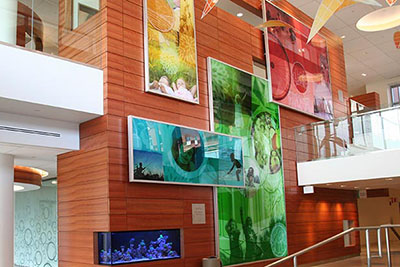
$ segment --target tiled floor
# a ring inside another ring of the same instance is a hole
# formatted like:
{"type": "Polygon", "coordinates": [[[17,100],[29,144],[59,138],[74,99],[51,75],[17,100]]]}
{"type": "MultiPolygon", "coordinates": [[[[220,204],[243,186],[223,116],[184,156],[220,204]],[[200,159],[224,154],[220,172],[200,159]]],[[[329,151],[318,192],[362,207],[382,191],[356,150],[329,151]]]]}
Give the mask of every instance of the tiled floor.
{"type": "MultiPolygon", "coordinates": [[[[367,259],[365,250],[365,246],[361,251],[361,256],[351,258],[334,262],[315,265],[312,267],[356,267],[360,266],[362,267],[367,266],[367,259]]],[[[391,242],[391,250],[392,252],[391,257],[392,263],[392,267],[400,267],[400,242],[391,242]]],[[[382,248],[383,258],[372,258],[371,267],[387,266],[387,259],[386,248],[384,244],[382,244],[382,248]]],[[[372,255],[377,255],[377,245],[371,247],[372,255]]]]}
{"type": "MultiPolygon", "coordinates": [[[[315,265],[311,265],[314,267],[357,267],[361,266],[362,267],[367,266],[367,260],[366,256],[365,247],[361,251],[361,256],[346,259],[334,262],[315,265]]],[[[400,267],[400,241],[391,241],[391,250],[392,252],[391,256],[392,262],[392,267],[400,267]]],[[[382,248],[383,258],[372,258],[371,267],[387,266],[387,257],[385,244],[382,244],[382,248]]],[[[372,244],[371,249],[373,255],[377,254],[377,246],[372,244]]]]}
{"type": "MultiPolygon", "coordinates": [[[[348,258],[350,259],[342,260],[337,262],[327,263],[321,265],[317,265],[314,267],[350,267],[367,266],[367,261],[365,256],[359,256],[361,257],[348,258]]],[[[372,267],[384,266],[388,266],[387,265],[386,255],[382,255],[384,256],[382,259],[378,258],[373,258],[371,264],[372,267]]],[[[392,267],[396,267],[400,266],[400,253],[396,252],[392,254],[392,267]]]]}

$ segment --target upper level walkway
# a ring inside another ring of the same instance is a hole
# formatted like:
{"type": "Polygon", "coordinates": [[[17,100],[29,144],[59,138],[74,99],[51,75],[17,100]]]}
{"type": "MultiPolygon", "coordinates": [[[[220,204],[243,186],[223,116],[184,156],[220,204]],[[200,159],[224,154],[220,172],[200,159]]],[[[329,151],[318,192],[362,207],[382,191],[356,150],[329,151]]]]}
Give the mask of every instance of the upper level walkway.
{"type": "Polygon", "coordinates": [[[375,187],[387,183],[400,183],[395,177],[400,177],[399,159],[400,155],[400,107],[394,107],[371,111],[333,120],[314,123],[295,128],[297,157],[298,185],[303,186],[310,185],[324,187],[333,187],[337,186],[344,189],[359,189],[360,183],[364,187],[375,187]]]}

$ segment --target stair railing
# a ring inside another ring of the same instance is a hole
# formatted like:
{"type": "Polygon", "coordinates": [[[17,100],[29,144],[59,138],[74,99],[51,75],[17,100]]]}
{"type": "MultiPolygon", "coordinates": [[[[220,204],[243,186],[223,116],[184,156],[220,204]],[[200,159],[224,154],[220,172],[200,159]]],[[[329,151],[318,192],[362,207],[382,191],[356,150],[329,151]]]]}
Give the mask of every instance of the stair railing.
{"type": "Polygon", "coordinates": [[[387,225],[364,227],[355,227],[351,228],[331,237],[324,240],[318,243],[306,248],[286,257],[285,257],[265,266],[265,267],[269,267],[276,266],[280,264],[289,260],[293,260],[293,267],[297,267],[297,261],[298,257],[310,251],[340,238],[346,235],[356,231],[360,232],[365,230],[366,245],[367,259],[367,263],[368,267],[371,267],[371,258],[382,258],[381,235],[381,229],[384,229],[385,233],[388,267],[392,267],[390,244],[389,229],[400,228],[400,224],[385,224],[387,225]],[[377,235],[378,249],[378,255],[371,255],[369,234],[371,230],[376,230],[377,235]]]}

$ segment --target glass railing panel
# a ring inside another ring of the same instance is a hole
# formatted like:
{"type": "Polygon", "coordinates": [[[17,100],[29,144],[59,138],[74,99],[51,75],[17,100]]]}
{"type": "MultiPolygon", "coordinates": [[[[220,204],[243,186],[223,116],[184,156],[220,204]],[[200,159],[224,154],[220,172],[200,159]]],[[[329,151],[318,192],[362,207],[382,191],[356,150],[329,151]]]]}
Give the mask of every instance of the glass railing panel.
{"type": "Polygon", "coordinates": [[[59,56],[95,66],[102,67],[102,54],[104,51],[104,46],[102,40],[105,31],[103,29],[105,20],[101,8],[101,0],[0,0],[0,41],[6,43],[37,51],[59,56]]]}
{"type": "Polygon", "coordinates": [[[400,109],[394,109],[389,112],[385,112],[381,113],[384,132],[384,136],[385,148],[388,149],[393,149],[400,148],[400,126],[399,121],[400,109]]]}
{"type": "Polygon", "coordinates": [[[103,40],[105,36],[103,36],[104,32],[103,28],[104,22],[104,12],[100,8],[101,4],[100,0],[66,0],[60,1],[61,9],[60,7],[59,32],[59,55],[65,57],[82,62],[100,67],[101,67],[101,57],[105,48],[103,40]]]}
{"type": "Polygon", "coordinates": [[[317,122],[295,128],[297,156],[297,161],[300,162],[347,156],[357,155],[374,151],[388,149],[396,149],[400,148],[400,107],[383,109],[371,111],[329,121],[317,122]]]}

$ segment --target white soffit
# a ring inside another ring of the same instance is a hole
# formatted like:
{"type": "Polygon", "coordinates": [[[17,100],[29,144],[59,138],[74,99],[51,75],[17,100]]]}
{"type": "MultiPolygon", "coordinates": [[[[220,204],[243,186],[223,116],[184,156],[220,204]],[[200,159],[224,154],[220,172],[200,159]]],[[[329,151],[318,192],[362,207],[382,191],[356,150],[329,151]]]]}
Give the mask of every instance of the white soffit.
{"type": "Polygon", "coordinates": [[[396,149],[397,150],[385,150],[370,152],[359,155],[307,162],[297,163],[298,181],[298,186],[315,185],[324,185],[334,183],[341,183],[359,181],[364,181],[374,179],[381,179],[395,177],[400,177],[400,170],[398,160],[400,157],[400,150],[396,149]]]}
{"type": "Polygon", "coordinates": [[[35,52],[1,43],[0,46],[0,78],[0,111],[54,119],[81,123],[99,116],[103,115],[103,71],[93,67],[37,52],[35,52]]]}

